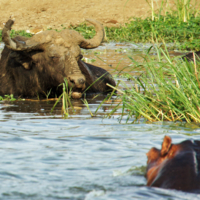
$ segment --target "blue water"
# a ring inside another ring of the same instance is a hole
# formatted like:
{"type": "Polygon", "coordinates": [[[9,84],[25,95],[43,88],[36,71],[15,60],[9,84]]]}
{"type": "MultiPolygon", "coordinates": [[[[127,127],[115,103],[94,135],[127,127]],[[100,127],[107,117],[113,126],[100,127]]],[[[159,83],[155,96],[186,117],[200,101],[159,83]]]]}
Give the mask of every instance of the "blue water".
{"type": "MultiPolygon", "coordinates": [[[[161,200],[176,199],[199,199],[200,195],[171,190],[146,187],[145,171],[146,165],[146,153],[152,146],[160,148],[164,135],[170,135],[174,143],[180,142],[186,139],[200,139],[200,127],[197,123],[189,125],[184,123],[139,123],[133,124],[129,123],[125,123],[125,119],[119,123],[120,111],[113,117],[109,119],[103,117],[109,109],[109,104],[105,104],[100,108],[96,117],[92,117],[84,104],[78,100],[73,100],[73,105],[77,107],[75,114],[69,109],[69,119],[63,119],[61,113],[61,104],[60,102],[51,114],[51,110],[55,102],[51,101],[22,101],[10,103],[4,101],[0,105],[0,179],[1,183],[0,190],[0,199],[17,200],[55,200],[59,199],[82,200],[104,200],[157,199],[161,200]]],[[[94,113],[102,99],[101,98],[94,100],[88,99],[88,101],[91,112],[94,113]]],[[[123,65],[128,63],[127,59],[123,65]]]]}
{"type": "Polygon", "coordinates": [[[149,188],[145,186],[146,182],[144,177],[146,164],[146,153],[152,146],[160,148],[164,135],[170,135],[175,143],[187,139],[199,139],[200,129],[196,124],[188,126],[183,123],[125,124],[125,120],[119,123],[117,117],[109,119],[103,119],[101,115],[95,117],[91,117],[86,107],[83,107],[79,114],[70,115],[70,119],[64,119],[58,114],[61,110],[61,107],[57,106],[52,115],[49,111],[51,109],[53,102],[17,102],[10,104],[0,104],[0,153],[1,157],[0,174],[1,185],[0,190],[0,199],[39,199],[83,199],[87,200],[94,199],[147,199],[199,199],[200,195],[161,189],[149,188]],[[28,107],[29,103],[28,113],[21,107],[28,107]],[[41,107],[45,109],[40,109],[36,113],[36,109],[41,107]]]}

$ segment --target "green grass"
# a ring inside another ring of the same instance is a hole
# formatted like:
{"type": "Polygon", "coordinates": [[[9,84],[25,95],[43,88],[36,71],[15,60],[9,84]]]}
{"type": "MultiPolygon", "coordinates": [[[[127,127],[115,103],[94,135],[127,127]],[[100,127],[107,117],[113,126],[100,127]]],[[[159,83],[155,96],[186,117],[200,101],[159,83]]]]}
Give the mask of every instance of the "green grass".
{"type": "Polygon", "coordinates": [[[124,27],[116,28],[114,27],[110,28],[106,28],[106,34],[109,42],[113,40],[121,42],[128,42],[143,43],[152,42],[150,43],[158,42],[162,42],[163,40],[167,43],[173,43],[180,49],[185,49],[200,50],[200,28],[199,24],[200,20],[200,17],[191,17],[189,21],[185,22],[179,21],[178,17],[168,14],[165,16],[160,16],[158,21],[153,21],[150,17],[143,20],[139,18],[134,18],[131,22],[126,24],[124,27]]]}
{"type": "MultiPolygon", "coordinates": [[[[153,58],[147,54],[143,63],[139,63],[130,57],[134,65],[131,71],[138,71],[140,68],[140,75],[136,77],[132,75],[132,82],[131,86],[121,82],[125,90],[114,89],[118,90],[118,98],[122,100],[122,104],[117,105],[114,110],[122,109],[122,113],[127,115],[127,121],[137,121],[141,119],[144,119],[148,121],[185,121],[189,123],[192,122],[200,122],[200,80],[199,69],[195,63],[190,63],[177,59],[172,60],[169,56],[166,50],[161,49],[157,49],[157,59],[153,58]]],[[[108,116],[110,116],[114,114],[113,110],[108,116]]]]}
{"type": "MultiPolygon", "coordinates": [[[[30,37],[33,35],[29,33],[28,32],[27,34],[25,30],[14,31],[16,30],[11,30],[10,33],[11,38],[12,38],[19,35],[21,36],[30,37]]],[[[2,29],[0,32],[0,41],[2,41],[2,29]]]]}
{"type": "MultiPolygon", "coordinates": [[[[9,95],[0,96],[0,101],[14,101],[19,99],[14,98],[13,94],[9,95]]],[[[20,100],[22,100],[21,98],[20,100]]]]}

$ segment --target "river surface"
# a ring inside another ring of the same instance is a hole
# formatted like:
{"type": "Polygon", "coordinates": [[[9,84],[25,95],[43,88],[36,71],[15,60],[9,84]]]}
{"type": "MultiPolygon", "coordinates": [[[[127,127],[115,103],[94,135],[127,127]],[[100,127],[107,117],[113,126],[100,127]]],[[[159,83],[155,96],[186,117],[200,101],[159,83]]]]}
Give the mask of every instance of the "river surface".
{"type": "MultiPolygon", "coordinates": [[[[112,118],[104,118],[104,115],[109,112],[109,103],[104,103],[95,117],[91,117],[90,113],[81,100],[73,100],[72,103],[76,108],[75,114],[69,111],[69,118],[63,119],[61,112],[61,102],[56,106],[52,113],[50,113],[55,101],[28,101],[2,102],[0,105],[0,152],[1,156],[0,173],[1,186],[0,189],[0,199],[17,200],[55,200],[60,199],[79,200],[107,200],[154,199],[158,200],[179,199],[199,199],[200,195],[178,191],[153,188],[146,187],[145,171],[146,167],[146,153],[152,146],[160,148],[164,135],[172,136],[173,142],[177,143],[187,139],[199,139],[200,131],[200,126],[197,124],[173,123],[137,123],[133,124],[125,122],[125,117],[120,123],[118,119],[121,113],[120,109],[112,118]]],[[[148,45],[144,47],[131,45],[125,46],[110,44],[91,51],[85,52],[85,56],[88,60],[95,59],[94,64],[105,68],[115,75],[115,67],[122,68],[132,63],[126,54],[130,54],[137,60],[142,59],[143,52],[139,49],[147,49],[148,45]]],[[[88,97],[89,108],[93,114],[99,104],[105,97],[100,96],[94,100],[88,97]]]]}

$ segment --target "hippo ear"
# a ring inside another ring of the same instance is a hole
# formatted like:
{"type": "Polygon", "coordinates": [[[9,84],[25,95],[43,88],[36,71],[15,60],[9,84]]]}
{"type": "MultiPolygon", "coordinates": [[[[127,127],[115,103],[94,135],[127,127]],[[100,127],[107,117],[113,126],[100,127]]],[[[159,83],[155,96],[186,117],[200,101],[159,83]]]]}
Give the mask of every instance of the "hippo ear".
{"type": "Polygon", "coordinates": [[[169,136],[165,136],[162,144],[161,155],[162,156],[164,156],[168,153],[171,146],[171,142],[172,142],[171,138],[169,136]]]}

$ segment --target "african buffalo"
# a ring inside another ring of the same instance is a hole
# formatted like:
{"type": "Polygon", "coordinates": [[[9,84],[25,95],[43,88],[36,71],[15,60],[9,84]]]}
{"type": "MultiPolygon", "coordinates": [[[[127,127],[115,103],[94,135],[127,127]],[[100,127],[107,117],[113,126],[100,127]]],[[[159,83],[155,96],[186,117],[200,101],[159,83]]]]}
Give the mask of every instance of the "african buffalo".
{"type": "Polygon", "coordinates": [[[161,188],[182,190],[183,191],[191,191],[198,190],[199,192],[200,186],[200,141],[194,140],[186,140],[178,144],[172,144],[172,140],[169,136],[165,136],[162,145],[162,149],[160,150],[156,148],[151,148],[147,155],[148,159],[147,164],[147,171],[146,175],[147,181],[147,186],[159,187],[161,188]]]}
{"type": "Polygon", "coordinates": [[[101,92],[106,93],[111,90],[105,83],[115,86],[115,82],[110,74],[106,70],[86,63],[82,61],[81,48],[88,49],[95,48],[99,46],[103,40],[104,36],[104,30],[102,25],[98,22],[94,20],[86,20],[95,26],[96,34],[92,39],[86,39],[77,32],[73,30],[69,30],[65,29],[60,32],[53,30],[48,30],[35,35],[30,38],[19,36],[10,39],[10,30],[15,20],[9,19],[2,31],[2,39],[5,45],[2,54],[0,62],[0,95],[11,94],[16,96],[27,97],[45,96],[51,90],[51,96],[59,95],[62,93],[62,89],[59,85],[64,82],[64,78],[66,78],[68,83],[68,87],[71,88],[71,94],[73,98],[80,98],[85,89],[86,93],[101,92]],[[88,90],[87,88],[90,84],[94,83],[88,90]]]}

